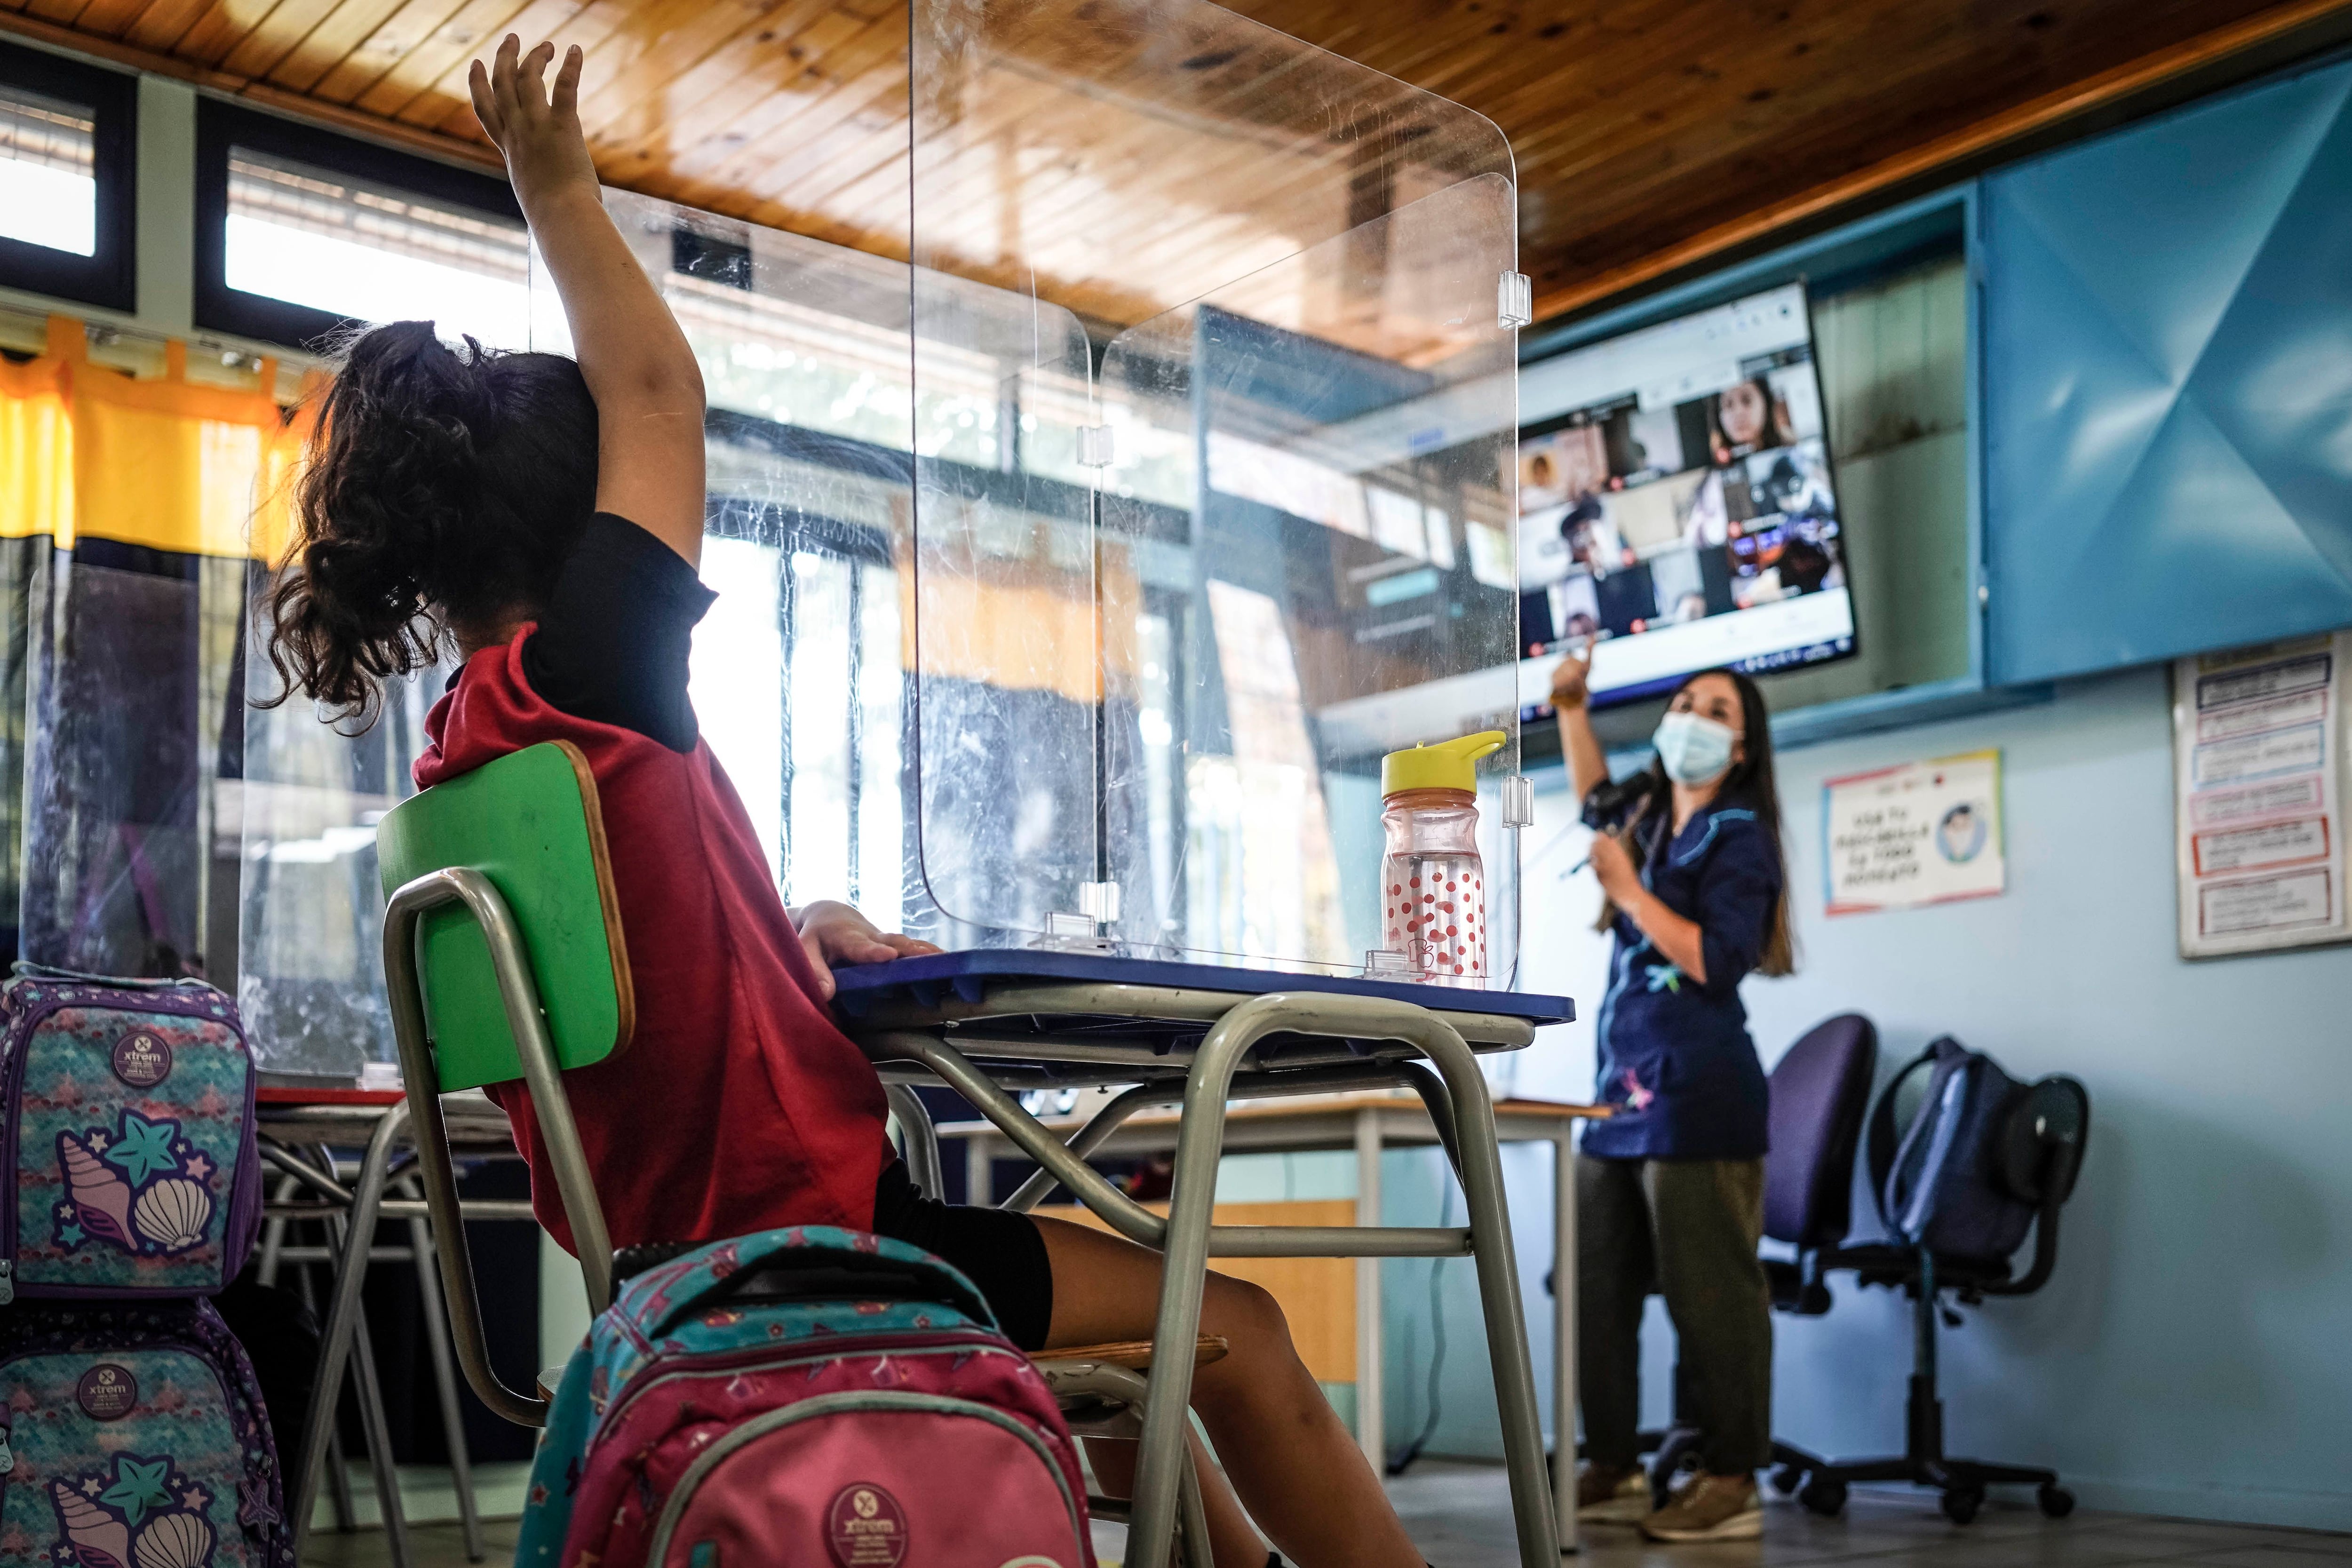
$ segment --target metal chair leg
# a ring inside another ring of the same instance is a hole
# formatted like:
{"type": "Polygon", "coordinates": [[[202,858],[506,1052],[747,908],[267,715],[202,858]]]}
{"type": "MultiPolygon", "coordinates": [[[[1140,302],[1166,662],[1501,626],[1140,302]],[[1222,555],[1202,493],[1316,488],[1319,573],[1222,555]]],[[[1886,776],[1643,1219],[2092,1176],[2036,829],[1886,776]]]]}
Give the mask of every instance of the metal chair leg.
{"type": "Polygon", "coordinates": [[[926,1108],[912,1085],[894,1083],[885,1086],[891,1121],[899,1128],[910,1176],[920,1194],[943,1202],[945,1190],[940,1152],[934,1125],[926,1108]]]}
{"type": "MultiPolygon", "coordinates": [[[[266,1219],[263,1226],[256,1275],[257,1282],[266,1288],[277,1285],[280,1267],[279,1256],[289,1222],[284,1215],[266,1219]]],[[[272,1197],[278,1202],[289,1200],[299,1191],[300,1184],[292,1176],[284,1176],[276,1184],[272,1197]]]]}
{"type": "Polygon", "coordinates": [[[351,1369],[376,1489],[380,1517],[386,1533],[388,1554],[393,1568],[411,1568],[412,1559],[394,1456],[383,1395],[363,1310],[355,1318],[352,1325],[351,1369]]]}
{"type": "MultiPolygon", "coordinates": [[[[427,1344],[429,1348],[467,1560],[481,1563],[486,1554],[446,1313],[443,1309],[432,1232],[427,1221],[419,1215],[407,1221],[427,1344]]],[[[404,1178],[398,1185],[404,1196],[417,1196],[419,1186],[413,1176],[404,1178]]]]}
{"type": "MultiPolygon", "coordinates": [[[[331,1501],[338,1533],[350,1534],[356,1529],[355,1503],[350,1481],[348,1464],[336,1425],[330,1423],[326,1461],[331,1501]]],[[[310,1265],[297,1264],[296,1279],[300,1299],[316,1318],[317,1301],[310,1265]]],[[[314,1403],[320,1395],[315,1387],[311,1393],[314,1403]]]]}
{"type": "MultiPolygon", "coordinates": [[[[320,1353],[313,1399],[296,1466],[295,1524],[297,1561],[305,1552],[344,1371],[352,1352],[366,1267],[366,1248],[372,1240],[393,1151],[409,1120],[405,1104],[388,1106],[376,1126],[351,1192],[350,1213],[340,1227],[346,1239],[337,1249],[343,1255],[331,1279],[330,1303],[322,1323],[320,1353]]],[[[331,1223],[331,1237],[340,1228],[331,1223]]]]}

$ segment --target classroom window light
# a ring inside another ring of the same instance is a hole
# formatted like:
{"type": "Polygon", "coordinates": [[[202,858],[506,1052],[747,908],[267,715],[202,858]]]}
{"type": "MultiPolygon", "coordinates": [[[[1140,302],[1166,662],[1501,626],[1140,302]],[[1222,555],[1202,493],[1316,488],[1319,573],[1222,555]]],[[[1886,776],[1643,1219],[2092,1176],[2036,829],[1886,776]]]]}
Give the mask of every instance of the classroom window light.
{"type": "Polygon", "coordinates": [[[97,231],[96,121],[92,109],[16,89],[0,89],[0,237],[87,258],[96,254],[97,231]]]}
{"type": "Polygon", "coordinates": [[[224,271],[228,288],[373,323],[403,320],[433,320],[444,340],[467,333],[492,346],[516,350],[530,348],[530,246],[525,225],[270,156],[242,146],[230,149],[224,271]]]}
{"type": "Polygon", "coordinates": [[[1001,459],[996,367],[982,355],[948,349],[927,349],[926,388],[919,407],[910,397],[909,348],[904,331],[841,316],[716,280],[672,271],[665,280],[665,294],[701,366],[710,405],[803,428],[993,468],[1001,459]]]}

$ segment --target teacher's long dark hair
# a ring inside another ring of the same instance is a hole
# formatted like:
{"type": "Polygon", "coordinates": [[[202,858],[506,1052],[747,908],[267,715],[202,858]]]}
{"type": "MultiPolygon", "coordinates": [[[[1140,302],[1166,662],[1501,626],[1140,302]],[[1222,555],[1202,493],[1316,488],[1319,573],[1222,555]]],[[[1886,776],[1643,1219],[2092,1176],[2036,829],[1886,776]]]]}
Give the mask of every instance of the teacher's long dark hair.
{"type": "MultiPolygon", "coordinates": [[[[1712,676],[1728,679],[1739,695],[1744,744],[1740,759],[1734,763],[1717,788],[1712,805],[1738,804],[1752,811],[1769,836],[1781,870],[1781,891],[1774,905],[1757,972],[1774,978],[1794,973],[1797,958],[1788,885],[1785,836],[1778,794],[1769,714],[1759,686],[1748,675],[1726,668],[1713,668],[1687,675],[1669,696],[1668,703],[1700,679],[1712,676]]],[[[1672,812],[1672,784],[1660,762],[1654,758],[1647,772],[1647,802],[1633,827],[1657,814],[1672,812]]],[[[1613,905],[1604,900],[1600,928],[1606,930],[1616,915],[1613,905]]]]}

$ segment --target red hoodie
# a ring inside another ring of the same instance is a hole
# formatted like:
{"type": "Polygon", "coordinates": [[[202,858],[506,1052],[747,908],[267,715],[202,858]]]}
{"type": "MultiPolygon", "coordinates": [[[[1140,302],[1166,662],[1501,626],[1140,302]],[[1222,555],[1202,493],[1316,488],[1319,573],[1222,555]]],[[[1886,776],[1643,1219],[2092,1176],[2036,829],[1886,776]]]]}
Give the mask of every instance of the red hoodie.
{"type": "MultiPolygon", "coordinates": [[[[833,1023],[745,809],[705,741],[682,753],[634,731],[572,716],[545,703],[523,674],[528,626],[509,644],[478,651],[425,721],[431,742],[413,772],[425,788],[535,742],[569,740],[585,753],[598,789],[635,998],[635,1039],[614,1058],[565,1074],[565,1086],[614,1246],[716,1239],[787,1225],[821,1224],[870,1229],[877,1180],[888,1157],[884,1092],[874,1068],[833,1023]]],[[[541,1222],[568,1249],[574,1245],[544,1163],[541,1134],[525,1086],[515,1082],[490,1087],[533,1173],[533,1207],[541,1222]]]]}

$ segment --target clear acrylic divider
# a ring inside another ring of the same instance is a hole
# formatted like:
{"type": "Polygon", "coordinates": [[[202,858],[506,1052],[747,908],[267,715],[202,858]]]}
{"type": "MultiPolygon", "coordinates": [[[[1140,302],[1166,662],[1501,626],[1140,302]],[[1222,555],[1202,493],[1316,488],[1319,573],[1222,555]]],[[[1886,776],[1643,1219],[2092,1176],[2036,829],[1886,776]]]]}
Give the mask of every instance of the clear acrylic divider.
{"type": "Polygon", "coordinates": [[[1516,329],[1500,312],[1516,264],[1515,191],[1508,149],[1494,125],[1470,111],[1197,0],[915,0],[910,59],[915,391],[981,354],[1021,406],[1022,447],[984,479],[919,467],[911,533],[920,866],[938,901],[981,942],[1097,946],[1135,955],[1358,973],[1381,945],[1380,759],[1385,751],[1494,728],[1507,742],[1479,765],[1493,974],[1473,981],[1505,984],[1517,942],[1517,834],[1504,831],[1497,784],[1517,772],[1516,496],[1504,480],[1517,437],[1516,329]],[[1003,342],[997,313],[1008,297],[1028,305],[1028,335],[1003,342]],[[987,311],[956,287],[990,286],[987,311]]]}

